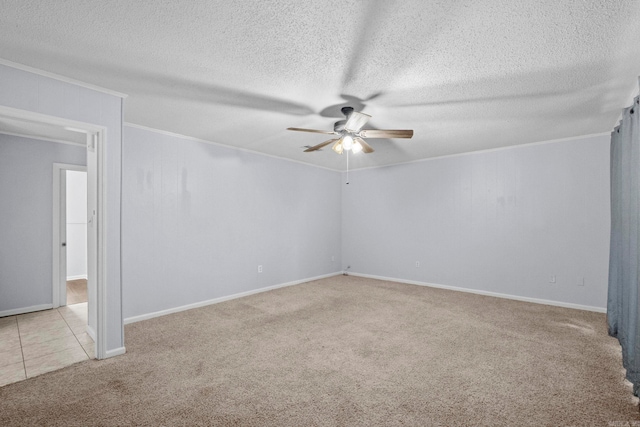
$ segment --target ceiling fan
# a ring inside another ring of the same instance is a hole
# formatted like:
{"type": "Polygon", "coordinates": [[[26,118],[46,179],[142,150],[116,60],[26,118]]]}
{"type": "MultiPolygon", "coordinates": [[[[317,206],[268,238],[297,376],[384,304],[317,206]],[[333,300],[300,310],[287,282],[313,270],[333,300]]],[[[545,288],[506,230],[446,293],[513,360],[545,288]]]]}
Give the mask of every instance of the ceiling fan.
{"type": "Polygon", "coordinates": [[[326,146],[333,143],[332,149],[337,153],[341,154],[345,151],[371,153],[375,150],[363,139],[368,138],[411,138],[413,135],[413,130],[392,130],[362,129],[362,128],[372,116],[356,111],[351,107],[343,107],[341,110],[347,119],[335,122],[333,131],[328,131],[290,127],[286,130],[336,135],[337,137],[308,148],[303,152],[308,152],[317,151],[326,146]]]}

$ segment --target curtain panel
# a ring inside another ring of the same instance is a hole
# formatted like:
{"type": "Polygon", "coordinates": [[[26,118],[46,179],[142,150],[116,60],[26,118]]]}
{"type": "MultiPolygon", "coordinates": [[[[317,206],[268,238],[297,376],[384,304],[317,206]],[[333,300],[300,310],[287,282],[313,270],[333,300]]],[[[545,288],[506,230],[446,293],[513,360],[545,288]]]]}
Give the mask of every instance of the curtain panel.
{"type": "Polygon", "coordinates": [[[624,110],[621,122],[612,132],[610,165],[611,181],[611,230],[607,311],[608,333],[619,340],[622,348],[623,363],[627,379],[633,383],[633,389],[636,396],[640,390],[640,328],[638,324],[640,305],[639,295],[640,281],[640,163],[640,109],[638,96],[632,105],[624,110]]]}

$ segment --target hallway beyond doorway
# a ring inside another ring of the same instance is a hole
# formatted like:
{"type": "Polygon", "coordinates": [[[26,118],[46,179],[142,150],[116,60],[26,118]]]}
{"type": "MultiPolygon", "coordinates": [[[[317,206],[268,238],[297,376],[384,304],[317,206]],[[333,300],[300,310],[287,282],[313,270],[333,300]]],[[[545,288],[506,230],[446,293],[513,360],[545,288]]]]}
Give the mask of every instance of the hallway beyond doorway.
{"type": "Polygon", "coordinates": [[[87,292],[87,279],[77,279],[75,280],[67,280],[66,285],[67,305],[82,303],[86,303],[88,301],[87,292]]]}

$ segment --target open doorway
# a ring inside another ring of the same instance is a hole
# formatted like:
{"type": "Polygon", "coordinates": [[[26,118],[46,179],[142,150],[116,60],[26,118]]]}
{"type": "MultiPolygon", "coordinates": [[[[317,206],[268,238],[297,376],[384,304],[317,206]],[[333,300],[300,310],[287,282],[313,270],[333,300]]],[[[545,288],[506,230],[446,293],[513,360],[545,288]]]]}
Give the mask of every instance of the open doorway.
{"type": "MultiPolygon", "coordinates": [[[[86,274],[87,280],[87,316],[82,325],[96,344],[91,346],[97,359],[107,358],[105,329],[106,323],[106,292],[105,283],[106,267],[105,214],[106,210],[105,171],[105,127],[7,107],[0,107],[0,130],[3,134],[36,139],[44,141],[81,146],[86,154],[86,166],[79,166],[79,170],[61,168],[54,174],[53,193],[53,201],[60,203],[60,193],[66,192],[66,188],[61,191],[60,176],[66,177],[68,170],[84,172],[86,177],[86,214],[85,214],[87,242],[86,246],[87,260],[86,274]]],[[[60,229],[61,204],[53,211],[52,232],[53,272],[50,283],[50,303],[46,304],[46,295],[40,298],[40,304],[27,304],[5,300],[0,308],[0,317],[10,317],[33,316],[48,308],[58,309],[67,306],[67,265],[60,262],[67,240],[66,231],[60,229]]]]}
{"type": "Polygon", "coordinates": [[[67,245],[66,288],[66,304],[70,305],[82,303],[87,303],[87,185],[87,175],[85,171],[66,170],[66,241],[67,245]]]}
{"type": "Polygon", "coordinates": [[[54,203],[54,209],[60,209],[59,225],[61,241],[60,280],[60,306],[82,303],[87,303],[88,299],[87,280],[88,282],[87,261],[88,246],[87,235],[87,178],[86,167],[71,165],[57,164],[54,173],[60,174],[60,189],[59,193],[60,199],[59,203],[54,203]]]}
{"type": "MultiPolygon", "coordinates": [[[[95,357],[95,342],[88,330],[88,302],[83,303],[53,307],[51,266],[52,252],[52,229],[57,228],[52,221],[52,207],[53,185],[52,166],[56,160],[64,160],[82,165],[86,163],[86,147],[59,143],[32,137],[19,137],[0,134],[0,155],[4,160],[1,169],[2,192],[5,203],[0,211],[3,222],[0,228],[1,240],[8,242],[18,253],[18,257],[6,250],[1,253],[3,291],[1,301],[7,310],[0,314],[0,350],[0,383],[28,378],[95,357]],[[22,298],[22,304],[14,298],[15,293],[22,298]],[[30,263],[20,264],[21,258],[28,259],[30,263]],[[9,182],[10,177],[18,178],[9,182]],[[13,211],[6,206],[14,206],[13,211]]],[[[71,210],[64,206],[63,222],[82,222],[72,216],[65,214],[71,210]]],[[[58,173],[64,185],[70,171],[63,170],[58,173]]],[[[65,244],[70,236],[63,232],[65,244]]],[[[66,282],[67,268],[63,268],[63,274],[66,282]]],[[[85,166],[71,166],[75,168],[85,169],[85,166]]],[[[83,197],[85,205],[87,197],[83,197]]]]}
{"type": "Polygon", "coordinates": [[[53,305],[68,322],[74,334],[79,335],[86,333],[90,339],[85,343],[93,348],[89,353],[95,354],[94,342],[97,342],[96,327],[97,296],[95,274],[90,274],[90,271],[95,271],[95,251],[90,243],[91,237],[95,232],[94,225],[93,210],[89,205],[91,194],[87,188],[88,182],[87,167],[70,164],[53,163],[53,261],[54,265],[52,282],[54,301],[53,305]]]}

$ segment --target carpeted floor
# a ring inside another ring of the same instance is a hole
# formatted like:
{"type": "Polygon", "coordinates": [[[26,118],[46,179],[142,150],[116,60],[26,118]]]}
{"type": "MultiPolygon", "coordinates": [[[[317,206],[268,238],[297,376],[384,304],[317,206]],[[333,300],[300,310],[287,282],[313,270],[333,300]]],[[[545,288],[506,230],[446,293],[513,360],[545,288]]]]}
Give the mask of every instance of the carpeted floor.
{"type": "Polygon", "coordinates": [[[0,425],[57,425],[61,426],[116,425],[350,426],[431,425],[585,426],[633,425],[640,420],[637,402],[624,378],[618,341],[606,335],[605,315],[601,314],[348,276],[336,277],[285,288],[126,326],[127,354],[104,361],[87,361],[64,369],[0,388],[0,425]]]}

